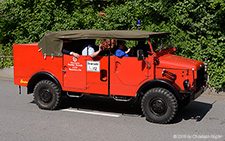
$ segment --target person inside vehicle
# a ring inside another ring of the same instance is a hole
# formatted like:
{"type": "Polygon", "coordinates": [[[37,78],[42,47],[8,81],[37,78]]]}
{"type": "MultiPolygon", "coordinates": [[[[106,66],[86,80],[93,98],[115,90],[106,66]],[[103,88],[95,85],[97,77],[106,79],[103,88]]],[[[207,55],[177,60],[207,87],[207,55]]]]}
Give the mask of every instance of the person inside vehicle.
{"type": "Polygon", "coordinates": [[[72,44],[72,41],[64,41],[64,45],[62,51],[63,54],[72,55],[76,58],[78,59],[80,57],[79,54],[74,51],[71,50],[75,48],[71,48],[72,44]]]}
{"type": "Polygon", "coordinates": [[[95,56],[99,56],[98,55],[102,50],[101,46],[103,45],[99,44],[99,47],[98,51],[95,52],[95,48],[94,50],[95,46],[95,40],[88,40],[88,45],[85,47],[84,48],[82,51],[82,55],[90,55],[91,57],[92,58],[97,57],[95,56]]]}
{"type": "Polygon", "coordinates": [[[129,57],[137,57],[137,54],[136,47],[132,47],[129,53],[128,54],[129,57]]]}
{"type": "MultiPolygon", "coordinates": [[[[116,43],[116,40],[114,39],[104,39],[100,41],[99,46],[101,43],[102,50],[100,54],[98,55],[103,56],[107,56],[112,53],[113,50],[116,43]]],[[[114,53],[112,54],[115,54],[115,50],[114,53]]]]}
{"type": "Polygon", "coordinates": [[[125,41],[118,40],[117,42],[118,48],[115,53],[115,56],[122,58],[123,57],[129,57],[129,54],[128,53],[130,52],[131,48],[127,48],[129,49],[126,51],[125,50],[126,46],[125,45],[125,41]]]}
{"type": "Polygon", "coordinates": [[[64,49],[62,50],[63,54],[72,55],[76,58],[78,59],[79,58],[79,54],[72,51],[71,51],[64,49]]]}

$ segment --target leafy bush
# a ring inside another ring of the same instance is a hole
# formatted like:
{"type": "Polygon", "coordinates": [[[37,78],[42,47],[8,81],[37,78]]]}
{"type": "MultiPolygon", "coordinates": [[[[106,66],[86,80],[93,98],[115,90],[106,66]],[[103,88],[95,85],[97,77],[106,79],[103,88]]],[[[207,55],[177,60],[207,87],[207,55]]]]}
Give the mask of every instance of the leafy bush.
{"type": "MultiPolygon", "coordinates": [[[[0,4],[0,26],[3,28],[0,28],[0,44],[2,44],[4,48],[3,50],[4,54],[12,55],[12,47],[13,43],[23,43],[38,42],[43,37],[44,33],[52,31],[84,29],[111,30],[132,30],[137,29],[136,23],[138,19],[142,21],[141,30],[154,31],[170,31],[172,41],[177,50],[178,55],[203,61],[207,58],[210,62],[209,64],[210,86],[213,86],[217,88],[225,88],[225,77],[223,76],[225,71],[225,49],[224,45],[225,35],[224,37],[225,29],[222,25],[225,25],[225,2],[221,0],[211,0],[207,1],[201,0],[184,0],[180,1],[176,0],[162,0],[164,1],[146,0],[130,1],[126,0],[116,1],[111,0],[103,1],[75,0],[66,1],[64,0],[3,0],[0,4]]],[[[3,67],[12,65],[12,61],[9,57],[0,67],[3,67]]]]}
{"type": "Polygon", "coordinates": [[[1,55],[0,60],[0,68],[9,67],[9,66],[13,66],[13,58],[11,57],[2,57],[5,56],[12,56],[12,49],[10,48],[3,48],[1,44],[0,47],[0,51],[1,55]]]}

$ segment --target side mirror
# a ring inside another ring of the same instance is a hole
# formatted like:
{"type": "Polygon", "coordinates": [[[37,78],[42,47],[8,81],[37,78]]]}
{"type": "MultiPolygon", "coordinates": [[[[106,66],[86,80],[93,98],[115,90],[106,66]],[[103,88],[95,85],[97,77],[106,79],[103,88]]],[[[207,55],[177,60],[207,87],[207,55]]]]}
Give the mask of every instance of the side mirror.
{"type": "Polygon", "coordinates": [[[140,50],[137,50],[137,55],[138,61],[139,61],[144,59],[144,53],[142,49],[138,49],[140,50]]]}

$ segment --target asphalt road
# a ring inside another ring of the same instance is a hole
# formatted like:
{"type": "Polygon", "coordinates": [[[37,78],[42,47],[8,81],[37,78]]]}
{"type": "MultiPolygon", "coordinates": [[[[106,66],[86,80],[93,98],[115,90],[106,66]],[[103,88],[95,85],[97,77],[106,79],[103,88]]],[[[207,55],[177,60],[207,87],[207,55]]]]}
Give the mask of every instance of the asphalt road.
{"type": "Polygon", "coordinates": [[[110,99],[102,98],[85,97],[82,99],[66,99],[65,97],[61,110],[52,111],[40,110],[33,101],[33,95],[26,95],[26,88],[22,89],[22,95],[18,95],[18,86],[14,85],[12,80],[0,80],[0,141],[53,141],[51,140],[58,141],[95,141],[99,140],[116,141],[136,141],[165,140],[169,141],[176,140],[211,140],[225,141],[225,96],[203,95],[196,100],[191,102],[187,107],[180,111],[172,123],[163,125],[148,122],[141,114],[140,108],[136,105],[132,105],[128,103],[117,102],[110,99]]]}

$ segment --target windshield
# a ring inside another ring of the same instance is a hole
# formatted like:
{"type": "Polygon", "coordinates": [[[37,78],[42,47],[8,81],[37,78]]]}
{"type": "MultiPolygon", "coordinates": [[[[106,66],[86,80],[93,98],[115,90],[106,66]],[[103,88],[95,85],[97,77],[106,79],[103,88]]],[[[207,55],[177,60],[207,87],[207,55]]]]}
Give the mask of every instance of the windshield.
{"type": "Polygon", "coordinates": [[[154,37],[150,38],[150,41],[154,51],[156,52],[162,50],[172,47],[173,47],[173,46],[169,37],[163,36],[165,37],[154,37]]]}

